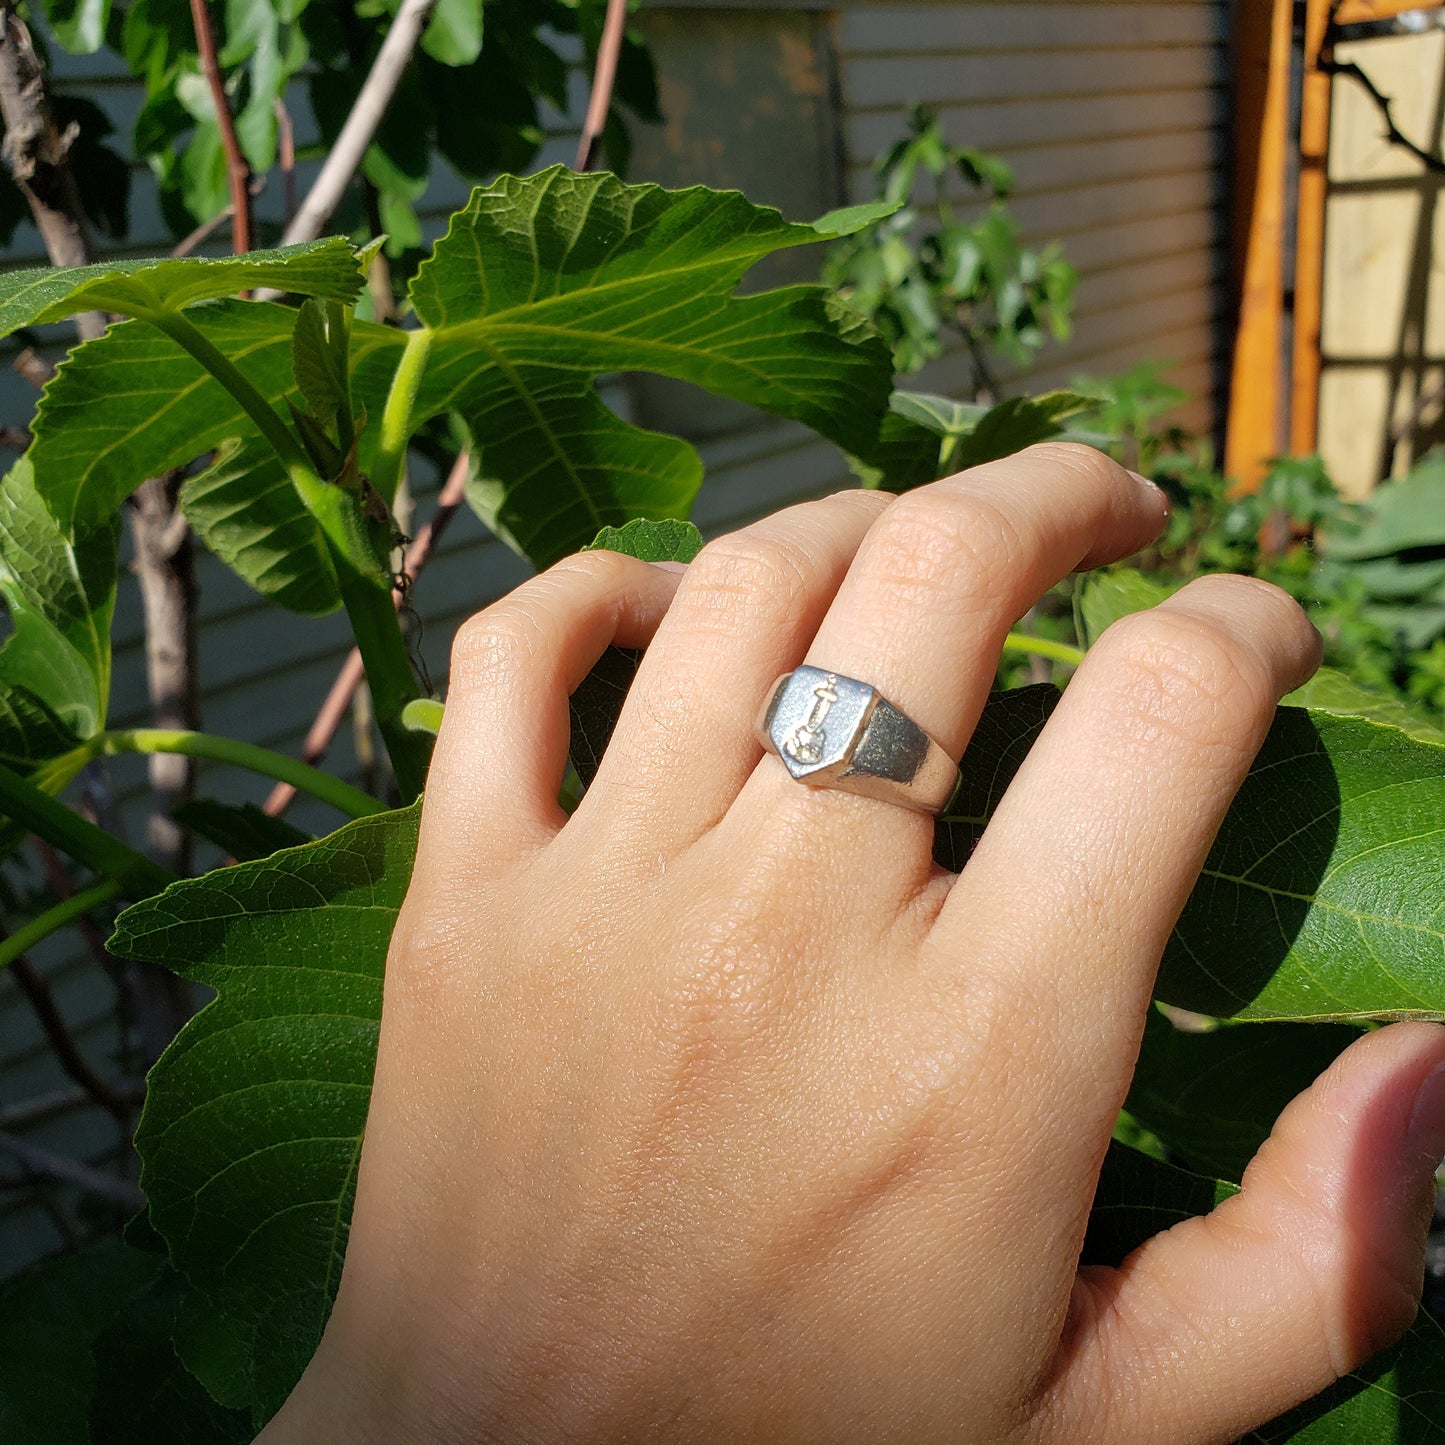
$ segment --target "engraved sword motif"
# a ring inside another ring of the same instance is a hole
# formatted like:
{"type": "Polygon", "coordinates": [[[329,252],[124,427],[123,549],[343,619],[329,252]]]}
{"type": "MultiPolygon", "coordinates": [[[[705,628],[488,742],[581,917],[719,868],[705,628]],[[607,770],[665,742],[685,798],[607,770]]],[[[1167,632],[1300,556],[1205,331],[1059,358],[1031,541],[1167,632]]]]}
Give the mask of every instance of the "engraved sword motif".
{"type": "Polygon", "coordinates": [[[800,764],[809,765],[819,762],[822,758],[826,741],[826,734],[823,725],[830,711],[840,697],[836,689],[837,675],[830,674],[813,690],[814,704],[807,718],[795,728],[783,744],[783,751],[800,764]]]}

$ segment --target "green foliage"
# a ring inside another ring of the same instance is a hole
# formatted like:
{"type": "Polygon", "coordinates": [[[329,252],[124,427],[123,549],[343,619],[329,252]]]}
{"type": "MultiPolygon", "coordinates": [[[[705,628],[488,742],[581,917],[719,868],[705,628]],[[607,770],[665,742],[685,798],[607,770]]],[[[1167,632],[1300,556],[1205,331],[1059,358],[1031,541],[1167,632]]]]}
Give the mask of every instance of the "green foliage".
{"type": "MultiPolygon", "coordinates": [[[[395,103],[363,160],[364,203],[352,202],[341,220],[346,228],[370,235],[374,221],[395,257],[421,245],[421,229],[415,210],[436,155],[470,181],[529,165],[545,138],[540,103],[567,111],[568,65],[557,45],[576,36],[590,70],[601,31],[605,0],[440,0],[395,103]]],[[[57,119],[78,125],[72,154],[82,194],[106,234],[123,237],[130,160],[156,175],[166,216],[178,237],[218,215],[229,202],[225,153],[187,6],[174,0],[34,0],[59,46],[78,55],[108,48],[145,87],[145,99],[132,127],[128,156],[116,153],[104,113],[89,102],[62,96],[57,119]]],[[[332,148],[399,5],[395,0],[230,0],[208,7],[219,47],[219,60],[243,155],[256,175],[272,173],[278,162],[278,104],[296,107],[292,88],[302,86],[320,129],[313,154],[324,155],[332,148]]],[[[642,121],[658,120],[656,79],[646,47],[629,27],[619,68],[614,110],[604,137],[609,162],[624,167],[628,145],[623,109],[642,121]]],[[[25,211],[8,175],[0,175],[0,241],[25,211]]]]}
{"type": "MultiPolygon", "coordinates": [[[[664,190],[555,170],[479,188],[409,286],[414,326],[383,328],[353,315],[363,264],[348,243],[332,242],[224,262],[143,262],[0,279],[0,319],[17,326],[97,307],[135,317],[75,351],[45,393],[30,454],[0,485],[0,580],[14,628],[0,656],[1,807],[96,872],[102,896],[142,898],[119,919],[112,951],[167,966],[216,992],[153,1069],[139,1135],[148,1219],[165,1253],[101,1257],[94,1291],[36,1366],[59,1374],[56,1440],[171,1438],[242,1439],[284,1400],[319,1339],[340,1276],[376,1046],[386,948],[415,850],[416,808],[364,817],[321,840],[300,839],[252,810],[195,802],[183,817],[242,863],[177,883],[54,799],[65,770],[123,735],[105,733],[118,509],[139,481],[190,465],[183,506],[205,541],[251,585],[300,614],[346,606],[402,797],[419,790],[441,701],[421,696],[392,601],[393,499],[409,438],[434,419],[470,438],[473,501],[490,525],[540,565],[588,542],[654,560],[690,560],[702,539],[684,519],[702,477],[698,457],[682,440],[634,428],[603,406],[595,379],[614,370],[656,371],[797,420],[841,446],[873,480],[901,487],[1120,415],[1154,424],[1147,382],[1128,400],[1070,391],[985,405],[892,392],[889,349],[867,324],[817,286],[735,294],[748,268],[772,252],[876,226],[898,197],[803,225],[730,193],[664,190]],[[235,290],[263,284],[313,298],[298,306],[235,299],[235,290]]],[[[1445,1015],[1445,978],[1432,906],[1445,891],[1445,741],[1399,695],[1328,676],[1278,717],[1169,945],[1159,997],[1236,1024],[1186,1037],[1153,1020],[1130,1109],[1137,1135],[1168,1158],[1111,1150],[1089,1244],[1105,1258],[1160,1222],[1214,1205],[1289,1093],[1350,1035],[1349,1028],[1305,1031],[1301,1020],[1445,1015]],[[1266,1086],[1250,1084],[1250,1063],[1273,1070],[1266,1086]]],[[[1155,550],[1146,579],[1118,571],[1091,582],[1074,598],[1081,641],[1220,561],[1255,563],[1302,591],[1322,586],[1305,532],[1329,533],[1331,566],[1416,568],[1431,537],[1341,506],[1315,465],[1279,466],[1257,500],[1233,501],[1199,451],[1143,435],[1127,439],[1182,501],[1188,525],[1155,550]]],[[[939,861],[960,867],[1059,694],[1043,686],[996,694],[971,742],[965,790],[936,833],[939,861]]],[[[639,659],[613,648],[572,698],[572,763],[580,787],[592,779],[639,659]]],[[[1278,1437],[1382,1418],[1383,1402],[1441,1353],[1424,1328],[1399,1352],[1278,1437]]],[[[15,1359],[37,1361],[36,1333],[91,1266],[87,1258],[11,1287],[15,1359]]],[[[475,47],[466,12],[450,5],[428,41],[431,53],[466,67],[475,47]]],[[[896,188],[934,163],[920,147],[896,159],[896,188]]],[[[13,1374],[0,1369],[0,1409],[31,1409],[13,1374]]],[[[971,180],[1002,181],[983,158],[947,153],[971,180]]],[[[1351,601],[1350,626],[1380,629],[1351,601]]],[[[383,805],[349,789],[354,812],[383,805]]]]}
{"type": "Polygon", "coordinates": [[[217,998],[185,1027],[152,1071],[137,1137],[151,1222],[192,1287],[179,1311],[175,1347],[188,1367],[223,1406],[252,1410],[258,1425],[279,1407],[318,1343],[340,1274],[376,1049],[383,971],[391,930],[410,876],[418,815],[415,809],[358,820],[326,838],[179,884],[123,914],[110,947],[118,956],[150,958],[216,990],[217,998]]]}
{"type": "Polygon", "coordinates": [[[1000,159],[946,143],[938,116],[926,107],[913,107],[908,116],[908,135],[879,157],[875,166],[880,197],[897,209],[835,247],[829,254],[823,278],[873,323],[892,346],[898,371],[913,372],[945,352],[951,336],[964,343],[974,364],[974,392],[998,394],[994,355],[1021,366],[1052,336],[1060,340],[1068,336],[1077,275],[1054,244],[1038,251],[1024,246],[1006,203],[1014,182],[1009,167],[1000,159]],[[980,196],[955,211],[954,178],[980,196]]]}

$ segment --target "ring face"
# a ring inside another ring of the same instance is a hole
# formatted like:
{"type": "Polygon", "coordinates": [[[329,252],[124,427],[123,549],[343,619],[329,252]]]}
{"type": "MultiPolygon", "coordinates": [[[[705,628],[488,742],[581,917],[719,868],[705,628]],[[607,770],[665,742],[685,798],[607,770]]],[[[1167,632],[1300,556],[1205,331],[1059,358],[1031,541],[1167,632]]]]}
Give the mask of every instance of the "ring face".
{"type": "Polygon", "coordinates": [[[757,736],[764,746],[781,760],[794,780],[814,787],[833,788],[883,800],[915,811],[936,814],[945,808],[958,786],[959,768],[935,740],[867,683],[805,664],[778,680],[757,721],[757,736]]]}
{"type": "Polygon", "coordinates": [[[764,725],[771,747],[795,779],[819,782],[845,771],[879,698],[876,690],[867,684],[807,665],[798,667],[777,689],[765,714],[764,725]]]}

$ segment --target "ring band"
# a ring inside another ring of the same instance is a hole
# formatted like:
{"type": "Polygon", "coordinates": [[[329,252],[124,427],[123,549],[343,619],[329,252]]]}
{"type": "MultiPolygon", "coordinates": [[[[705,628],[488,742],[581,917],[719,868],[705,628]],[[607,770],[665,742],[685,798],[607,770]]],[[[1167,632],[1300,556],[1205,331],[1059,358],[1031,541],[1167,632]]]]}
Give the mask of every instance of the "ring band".
{"type": "Polygon", "coordinates": [[[842,790],[934,815],[945,811],[961,780],[960,770],[939,743],[867,683],[804,664],[775,682],[757,721],[758,741],[784,763],[793,779],[811,786],[842,790]]]}

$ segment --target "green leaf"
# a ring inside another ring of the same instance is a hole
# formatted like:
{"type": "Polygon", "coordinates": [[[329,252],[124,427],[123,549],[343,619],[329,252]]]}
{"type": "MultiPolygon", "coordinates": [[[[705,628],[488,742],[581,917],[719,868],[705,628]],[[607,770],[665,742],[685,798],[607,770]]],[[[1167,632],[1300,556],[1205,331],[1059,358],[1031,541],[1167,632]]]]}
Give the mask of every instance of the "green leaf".
{"type": "Polygon", "coordinates": [[[13,631],[0,649],[0,760],[26,773],[39,763],[58,758],[104,729],[109,696],[111,665],[110,629],[115,597],[119,519],[114,515],[78,531],[72,540],[57,527],[38,494],[30,460],[21,457],[0,483],[0,583],[13,631]]]}
{"type": "Polygon", "coordinates": [[[1162,1000],[1209,1015],[1250,1019],[1354,1019],[1445,1015],[1445,939],[1440,902],[1445,896],[1445,747],[1418,742],[1391,727],[1355,718],[1283,707],[1226,820],[1165,954],[1157,991],[1162,1000]]]}
{"type": "Polygon", "coordinates": [[[1445,742],[1445,732],[1396,696],[1378,693],[1358,683],[1345,674],[1330,668],[1320,668],[1311,679],[1283,700],[1288,705],[1361,718],[1389,725],[1420,741],[1440,744],[1445,742]]]}
{"type": "MultiPolygon", "coordinates": [[[[1445,748],[1422,743],[1386,725],[1319,712],[1282,707],[1220,831],[1166,950],[1156,994],[1163,1001],[1210,1016],[1246,1020],[1344,1020],[1445,1016],[1445,939],[1439,909],[1445,886],[1445,748]]],[[[993,696],[964,757],[962,791],[936,830],[935,855],[944,868],[960,871],[1024,755],[1052,711],[1058,693],[1046,685],[993,696]]]]}
{"type": "Polygon", "coordinates": [[[476,61],[483,48],[483,0],[439,0],[420,42],[423,51],[441,64],[449,66],[466,66],[476,61]]]}
{"type": "Polygon", "coordinates": [[[1322,1024],[1236,1024],[1196,1032],[1175,1027],[1157,1008],[1149,1013],[1141,1053],[1124,1109],[1194,1169],[1215,1177],[1237,1182],[1287,1104],[1310,1085],[1361,1032],[1351,1026],[1322,1024]]]}
{"type": "Polygon", "coordinates": [[[1245,1437],[1239,1445],[1281,1445],[1287,1441],[1304,1445],[1445,1445],[1445,1330],[1422,1309],[1400,1344],[1380,1354],[1304,1405],[1245,1437]]]}
{"type": "Polygon", "coordinates": [[[0,335],[8,335],[22,327],[63,320],[78,313],[95,310],[131,315],[162,310],[175,311],[194,303],[224,298],[253,287],[271,287],[301,294],[350,301],[359,294],[363,281],[352,245],[343,238],[330,238],[267,251],[252,252],[242,257],[115,261],[82,267],[29,269],[0,274],[0,335]]]}
{"type": "Polygon", "coordinates": [[[611,550],[650,562],[665,561],[690,562],[702,548],[704,540],[701,533],[692,523],[670,519],[658,522],[635,518],[620,528],[612,527],[603,528],[583,550],[611,550]]]}
{"type": "Polygon", "coordinates": [[[56,39],[62,47],[73,54],[93,54],[103,45],[111,8],[110,0],[50,0],[46,6],[47,18],[56,39]]]}
{"type": "Polygon", "coordinates": [[[1067,419],[1096,407],[1099,399],[1068,391],[1054,391],[1034,397],[1010,398],[992,407],[943,457],[944,466],[955,471],[1010,456],[1031,445],[1061,436],[1067,419]]]}
{"type": "MultiPolygon", "coordinates": [[[[475,192],[411,284],[414,311],[434,333],[417,418],[456,409],[470,427],[481,486],[470,491],[486,519],[542,566],[634,515],[658,519],[686,514],[702,474],[695,453],[681,441],[632,427],[607,410],[592,388],[595,376],[619,370],[657,372],[805,423],[852,453],[864,454],[874,445],[889,390],[891,363],[882,340],[859,333],[856,316],[845,323],[821,286],[794,286],[744,297],[732,294],[746,271],[772,252],[821,240],[818,227],[791,223],[735,193],[625,185],[609,175],[582,176],[556,168],[525,179],[507,177],[475,192]]],[[[824,218],[830,233],[849,219],[824,218]]]]}
{"type": "Polygon", "coordinates": [[[1114,1141],[1109,1144],[1089,1219],[1080,1263],[1116,1267],[1146,1240],[1188,1218],[1207,1213],[1238,1190],[1230,1183],[1205,1177],[1155,1159],[1144,1153],[1114,1141]]]}
{"type": "Polygon", "coordinates": [[[174,1330],[186,1291],[183,1278],[166,1267],[129,1297],[97,1341],[94,1349],[96,1384],[90,1407],[90,1445],[207,1445],[245,1445],[255,1437],[250,1414],[220,1406],[180,1361],[174,1346],[174,1330]]]}
{"type": "Polygon", "coordinates": [[[158,962],[217,991],[217,998],[188,1023],[152,1070],[136,1141],[152,1223],[191,1286],[177,1327],[177,1348],[187,1365],[222,1405],[250,1409],[258,1425],[279,1407],[314,1351],[331,1306],[344,1252],[379,1028],[382,980],[388,942],[410,875],[419,808],[357,820],[319,841],[175,885],[121,914],[110,947],[118,955],[158,962]]]}
{"type": "Polygon", "coordinates": [[[302,503],[280,460],[265,442],[254,437],[244,442],[223,441],[211,466],[182,485],[179,501],[185,516],[209,548],[252,587],[294,613],[316,616],[327,615],[342,604],[333,560],[319,525],[302,503]]]}
{"type": "MultiPolygon", "coordinates": [[[[278,485],[279,469],[238,404],[210,374],[158,329],[129,321],[78,348],[62,365],[41,399],[31,452],[38,490],[63,527],[80,520],[111,518],[138,483],[238,438],[242,446],[226,450],[214,473],[188,484],[181,503],[207,541],[250,585],[301,612],[324,613],[340,603],[320,529],[292,488],[278,485]]],[[[235,361],[266,400],[277,407],[294,386],[293,332],[298,313],[272,303],[221,301],[193,311],[189,318],[206,339],[235,361]]],[[[357,405],[379,415],[405,339],[396,329],[357,322],[351,328],[351,377],[357,405]]],[[[364,432],[360,438],[362,468],[369,466],[377,438],[364,432]]]]}
{"type": "Polygon", "coordinates": [[[300,846],[312,841],[311,836],[283,819],[271,816],[253,804],[225,804],[212,799],[196,798],[183,803],[173,809],[171,815],[176,822],[221,848],[231,857],[241,862],[265,858],[282,849],[300,846]]]}
{"type": "Polygon", "coordinates": [[[434,737],[438,734],[444,713],[444,705],[435,699],[427,698],[417,698],[408,703],[402,713],[402,725],[410,731],[426,733],[434,737]]]}
{"type": "Polygon", "coordinates": [[[569,757],[584,787],[591,784],[643,655],[640,650],[609,647],[569,699],[570,732],[569,757]]]}
{"type": "Polygon", "coordinates": [[[156,1276],[164,1261],[152,1254],[107,1241],[74,1255],[41,1263],[0,1287],[0,1439],[22,1445],[82,1445],[89,1440],[87,1423],[96,1374],[91,1348],[129,1295],[156,1276]]]}
{"type": "Polygon", "coordinates": [[[1147,577],[1133,568],[1121,567],[1112,570],[1091,572],[1083,579],[1076,597],[1076,615],[1082,644],[1087,648],[1093,646],[1108,627],[1124,616],[1151,609],[1168,598],[1176,589],[1147,577]]]}
{"type": "Polygon", "coordinates": [[[1350,561],[1382,556],[1407,550],[1445,545],[1445,452],[1436,452],[1421,461],[1404,479],[1383,482],[1366,500],[1368,519],[1363,526],[1353,529],[1337,528],[1319,539],[1321,551],[1332,561],[1350,561]]]}
{"type": "Polygon", "coordinates": [[[324,306],[309,297],[297,313],[292,345],[293,375],[304,402],[316,419],[329,427],[339,415],[350,413],[348,329],[343,325],[331,325],[324,306]]]}

